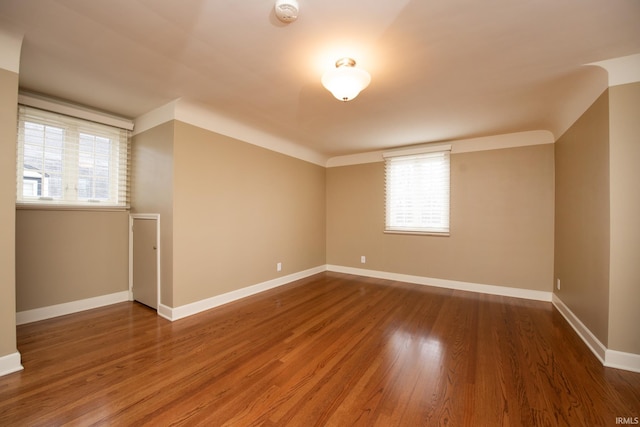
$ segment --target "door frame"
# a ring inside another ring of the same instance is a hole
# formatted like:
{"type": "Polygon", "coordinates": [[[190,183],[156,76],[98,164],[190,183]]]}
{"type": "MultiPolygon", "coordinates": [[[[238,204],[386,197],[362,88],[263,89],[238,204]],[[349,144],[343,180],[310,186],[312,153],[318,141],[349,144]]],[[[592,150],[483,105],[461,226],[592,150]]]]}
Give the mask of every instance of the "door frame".
{"type": "Polygon", "coordinates": [[[161,262],[160,218],[160,214],[154,213],[133,213],[129,215],[129,300],[134,301],[133,294],[133,230],[134,220],[138,219],[141,220],[156,220],[156,244],[157,248],[156,255],[157,279],[157,307],[156,311],[157,313],[161,306],[161,267],[160,260],[161,262]]]}

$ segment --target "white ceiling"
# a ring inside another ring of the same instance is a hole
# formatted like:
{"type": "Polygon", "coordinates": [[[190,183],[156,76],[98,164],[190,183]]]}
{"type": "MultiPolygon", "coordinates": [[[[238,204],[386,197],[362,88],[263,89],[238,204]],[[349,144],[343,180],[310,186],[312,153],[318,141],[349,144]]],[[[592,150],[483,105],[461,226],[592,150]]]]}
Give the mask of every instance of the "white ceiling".
{"type": "Polygon", "coordinates": [[[412,144],[544,129],[558,137],[601,92],[604,70],[584,64],[640,53],[640,0],[375,0],[300,0],[299,20],[287,25],[279,22],[273,13],[274,0],[0,0],[0,24],[24,34],[20,66],[20,88],[50,95],[135,119],[178,98],[205,106],[216,114],[329,157],[412,144]],[[372,75],[372,83],[355,100],[342,104],[320,85],[321,74],[342,56],[351,56],[372,75]]]}

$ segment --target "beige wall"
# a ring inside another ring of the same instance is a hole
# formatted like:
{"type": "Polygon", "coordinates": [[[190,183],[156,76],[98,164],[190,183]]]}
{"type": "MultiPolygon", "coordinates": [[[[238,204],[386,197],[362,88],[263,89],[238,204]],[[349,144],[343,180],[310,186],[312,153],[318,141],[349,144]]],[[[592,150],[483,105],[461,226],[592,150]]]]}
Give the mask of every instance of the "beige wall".
{"type": "Polygon", "coordinates": [[[555,262],[555,277],[561,279],[561,289],[555,291],[559,297],[594,335],[606,346],[608,340],[609,293],[609,93],[607,89],[594,103],[555,144],[556,185],[555,262]]]}
{"type": "Polygon", "coordinates": [[[174,146],[174,204],[173,221],[174,265],[173,300],[174,306],[180,306],[289,274],[324,265],[325,261],[325,168],[318,166],[180,122],[176,122],[174,146]],[[282,272],[276,272],[276,262],[282,262],[282,272]]]}
{"type": "MultiPolygon", "coordinates": [[[[160,213],[162,228],[162,304],[175,307],[325,264],[325,172],[324,168],[179,122],[170,122],[135,136],[133,144],[132,206],[134,212],[160,213]],[[277,261],[283,264],[282,272],[275,271],[277,261]]],[[[110,212],[38,210],[17,210],[17,294],[18,312],[112,293],[128,289],[128,212],[110,212]]]]}
{"type": "Polygon", "coordinates": [[[174,122],[170,121],[132,137],[132,144],[131,209],[132,213],[155,213],[160,214],[161,234],[160,238],[161,260],[161,303],[169,307],[173,306],[173,156],[174,122]]]}
{"type": "Polygon", "coordinates": [[[16,221],[16,289],[17,311],[22,311],[90,298],[128,290],[128,211],[111,212],[83,211],[36,210],[17,210],[16,221]]]}
{"type": "Polygon", "coordinates": [[[451,236],[447,237],[384,234],[384,166],[383,162],[331,168],[327,171],[327,263],[336,265],[459,281],[545,291],[551,291],[553,276],[553,243],[554,181],[553,146],[549,144],[525,147],[456,154],[451,155],[451,236]],[[366,255],[367,264],[360,264],[360,255],[366,255]]]}
{"type": "Polygon", "coordinates": [[[16,166],[15,162],[17,110],[18,74],[0,68],[0,357],[16,352],[15,263],[15,222],[16,166]]]}
{"type": "Polygon", "coordinates": [[[610,217],[611,221],[610,250],[610,269],[609,332],[608,347],[614,350],[640,354],[640,283],[640,169],[637,165],[640,161],[640,83],[633,83],[610,88],[609,93],[610,117],[610,217]]]}

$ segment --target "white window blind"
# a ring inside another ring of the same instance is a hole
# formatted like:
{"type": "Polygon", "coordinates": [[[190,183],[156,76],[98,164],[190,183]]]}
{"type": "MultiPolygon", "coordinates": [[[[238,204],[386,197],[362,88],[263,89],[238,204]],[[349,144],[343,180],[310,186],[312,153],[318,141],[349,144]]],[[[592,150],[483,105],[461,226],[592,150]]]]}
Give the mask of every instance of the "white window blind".
{"type": "Polygon", "coordinates": [[[18,118],[17,164],[17,204],[30,205],[113,207],[124,208],[128,207],[129,186],[128,182],[130,150],[130,131],[110,126],[26,106],[20,104],[18,118]]]}
{"type": "Polygon", "coordinates": [[[450,180],[450,146],[440,146],[436,148],[413,149],[397,152],[385,153],[386,197],[386,214],[385,231],[396,232],[435,234],[449,234],[450,180]]]}

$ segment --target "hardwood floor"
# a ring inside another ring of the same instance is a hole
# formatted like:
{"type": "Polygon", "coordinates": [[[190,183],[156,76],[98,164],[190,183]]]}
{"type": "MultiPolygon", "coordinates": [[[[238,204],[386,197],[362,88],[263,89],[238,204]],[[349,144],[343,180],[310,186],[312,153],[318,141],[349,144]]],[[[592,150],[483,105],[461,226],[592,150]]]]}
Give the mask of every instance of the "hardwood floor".
{"type": "Polygon", "coordinates": [[[73,425],[175,425],[398,426],[439,425],[462,426],[616,426],[616,417],[640,417],[640,374],[602,367],[550,303],[478,294],[330,273],[324,273],[173,323],[156,316],[154,311],[136,303],[124,303],[18,327],[18,346],[26,370],[0,378],[0,426],[73,425]]]}

